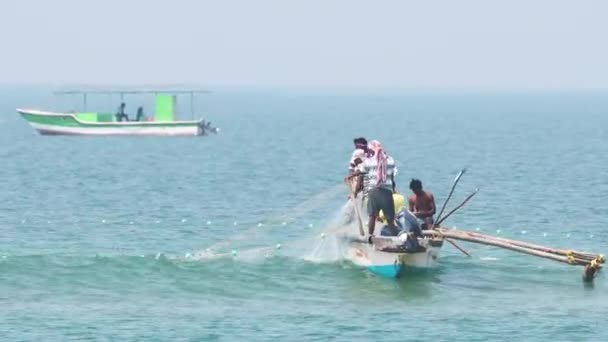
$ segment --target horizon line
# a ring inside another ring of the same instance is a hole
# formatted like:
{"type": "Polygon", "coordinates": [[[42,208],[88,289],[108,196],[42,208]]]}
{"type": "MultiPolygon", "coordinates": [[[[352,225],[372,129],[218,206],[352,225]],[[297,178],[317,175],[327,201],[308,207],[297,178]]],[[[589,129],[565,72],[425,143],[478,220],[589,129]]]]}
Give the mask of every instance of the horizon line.
{"type": "Polygon", "coordinates": [[[202,88],[206,90],[217,89],[264,90],[334,90],[357,91],[608,91],[608,86],[604,87],[566,87],[560,86],[546,87],[524,87],[502,86],[392,86],[334,85],[290,85],[238,84],[207,84],[191,82],[178,83],[174,82],[156,82],[136,83],[124,82],[108,83],[104,82],[94,83],[64,82],[4,82],[0,81],[0,88],[15,87],[21,88],[26,87],[61,89],[71,88],[71,90],[78,89],[88,90],[120,88],[124,90],[131,89],[170,88],[202,88]]]}

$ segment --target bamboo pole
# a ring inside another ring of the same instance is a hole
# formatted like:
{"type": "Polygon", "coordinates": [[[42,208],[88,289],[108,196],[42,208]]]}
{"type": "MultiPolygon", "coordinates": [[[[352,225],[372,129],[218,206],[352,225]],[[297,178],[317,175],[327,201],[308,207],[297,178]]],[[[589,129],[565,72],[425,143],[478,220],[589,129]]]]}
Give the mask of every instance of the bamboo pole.
{"type": "Polygon", "coordinates": [[[475,191],[465,198],[465,200],[458,205],[442,218],[437,220],[436,225],[438,226],[450,216],[459,209],[467,203],[479,190],[480,189],[476,189],[475,191]]]}
{"type": "Polygon", "coordinates": [[[353,181],[354,178],[347,179],[346,177],[345,182],[350,192],[351,198],[357,218],[358,225],[359,231],[361,236],[365,236],[363,225],[357,201],[356,196],[357,195],[354,188],[353,181]]]}
{"type": "MultiPolygon", "coordinates": [[[[458,231],[442,231],[441,234],[448,238],[494,246],[522,253],[536,256],[560,262],[572,265],[587,265],[589,261],[574,257],[569,257],[561,256],[541,251],[519,246],[513,245],[509,243],[489,238],[483,238],[471,236],[458,231]]],[[[423,234],[433,236],[433,234],[437,234],[437,232],[428,231],[424,231],[423,234]]]]}
{"type": "Polygon", "coordinates": [[[462,175],[466,172],[466,168],[463,168],[459,173],[454,180],[452,186],[448,195],[442,206],[442,207],[436,219],[438,221],[440,220],[443,213],[455,189],[455,188],[459,181],[462,175]]]}
{"type": "MultiPolygon", "coordinates": [[[[487,235],[474,232],[465,231],[459,230],[449,230],[476,237],[496,240],[518,246],[532,249],[548,253],[565,256],[571,256],[591,261],[599,257],[600,256],[592,253],[590,253],[571,250],[556,249],[522,241],[513,240],[504,238],[487,235]]],[[[444,228],[440,230],[443,232],[446,229],[444,228]]]]}
{"type": "Polygon", "coordinates": [[[566,256],[571,255],[583,259],[587,259],[592,260],[598,257],[596,254],[571,250],[556,249],[522,241],[512,240],[504,238],[498,237],[492,237],[487,235],[471,232],[467,232],[469,235],[483,237],[490,237],[497,240],[507,242],[511,244],[519,246],[533,249],[549,253],[566,256]]]}

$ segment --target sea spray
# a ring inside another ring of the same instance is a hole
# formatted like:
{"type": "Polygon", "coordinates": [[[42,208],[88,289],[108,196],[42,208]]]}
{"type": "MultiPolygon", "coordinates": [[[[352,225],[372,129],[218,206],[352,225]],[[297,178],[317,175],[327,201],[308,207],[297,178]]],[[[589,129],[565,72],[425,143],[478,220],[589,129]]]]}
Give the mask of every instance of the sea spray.
{"type": "Polygon", "coordinates": [[[260,262],[271,257],[276,256],[280,248],[276,248],[276,245],[271,247],[264,247],[241,249],[233,249],[228,252],[217,253],[209,250],[205,250],[197,252],[191,255],[188,261],[201,262],[223,259],[233,259],[234,261],[245,262],[260,262]]]}
{"type": "Polygon", "coordinates": [[[321,233],[316,235],[312,244],[312,249],[305,254],[302,259],[313,262],[333,262],[340,261],[345,258],[346,249],[344,243],[339,238],[340,235],[351,234],[358,234],[358,230],[356,220],[351,219],[354,212],[351,201],[349,201],[340,208],[328,222],[321,233]]]}

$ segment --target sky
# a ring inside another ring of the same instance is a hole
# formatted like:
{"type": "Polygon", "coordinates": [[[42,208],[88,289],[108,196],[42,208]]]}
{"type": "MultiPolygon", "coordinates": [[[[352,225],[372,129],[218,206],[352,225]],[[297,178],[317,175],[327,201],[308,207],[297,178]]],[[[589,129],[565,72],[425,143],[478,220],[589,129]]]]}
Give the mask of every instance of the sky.
{"type": "Polygon", "coordinates": [[[185,84],[213,86],[280,87],[437,88],[608,88],[608,1],[522,0],[495,1],[491,0],[402,1],[282,0],[215,0],[144,0],[3,0],[0,6],[0,84],[80,84],[84,85],[185,84]]]}

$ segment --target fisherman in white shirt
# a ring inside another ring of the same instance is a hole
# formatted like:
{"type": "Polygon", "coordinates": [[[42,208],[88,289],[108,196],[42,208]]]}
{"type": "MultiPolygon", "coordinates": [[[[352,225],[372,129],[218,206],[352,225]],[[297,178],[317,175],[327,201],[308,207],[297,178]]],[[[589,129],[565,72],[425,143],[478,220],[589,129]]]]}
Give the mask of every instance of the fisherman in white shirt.
{"type": "Polygon", "coordinates": [[[395,224],[395,213],[393,195],[395,188],[394,178],[395,162],[392,157],[385,152],[381,143],[376,140],[372,140],[368,145],[369,151],[374,154],[365,159],[363,163],[359,164],[357,170],[359,173],[367,176],[369,180],[366,188],[361,191],[367,191],[368,202],[367,206],[369,218],[368,225],[368,230],[369,238],[374,235],[375,223],[381,209],[386,219],[389,230],[396,235],[399,231],[395,224]]]}

